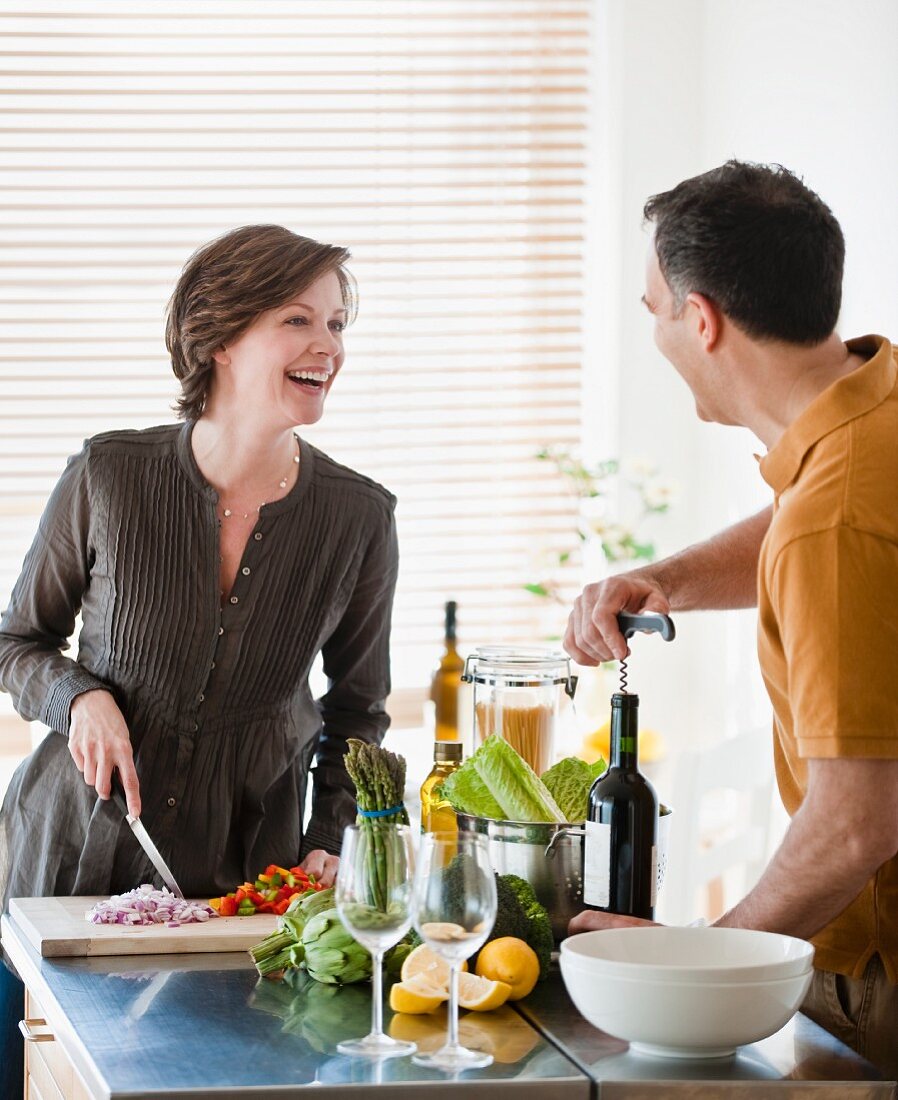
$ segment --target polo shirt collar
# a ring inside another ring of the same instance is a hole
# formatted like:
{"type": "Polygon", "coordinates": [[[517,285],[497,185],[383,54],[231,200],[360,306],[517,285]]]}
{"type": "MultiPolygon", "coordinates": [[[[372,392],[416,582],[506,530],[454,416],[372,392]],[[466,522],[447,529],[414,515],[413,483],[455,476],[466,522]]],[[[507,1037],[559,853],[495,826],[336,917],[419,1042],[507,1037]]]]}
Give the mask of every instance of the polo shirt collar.
{"type": "Polygon", "coordinates": [[[895,387],[898,371],[891,343],[882,336],[869,335],[847,341],[846,345],[850,352],[866,357],[868,361],[827,388],[789,425],[777,443],[760,461],[760,471],[764,479],[778,495],[795,480],[807,452],[822,438],[845,423],[866,413],[884,401],[895,387]]]}

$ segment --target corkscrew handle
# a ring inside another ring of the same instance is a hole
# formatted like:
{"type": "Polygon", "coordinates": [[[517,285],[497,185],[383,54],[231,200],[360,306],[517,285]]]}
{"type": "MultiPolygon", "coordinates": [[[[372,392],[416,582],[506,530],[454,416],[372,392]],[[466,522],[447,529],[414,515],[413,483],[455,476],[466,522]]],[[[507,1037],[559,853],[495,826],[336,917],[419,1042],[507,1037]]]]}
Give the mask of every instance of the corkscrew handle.
{"type": "Polygon", "coordinates": [[[625,638],[630,638],[637,632],[659,633],[664,641],[672,641],[676,635],[674,622],[669,616],[659,613],[650,612],[639,614],[620,612],[617,616],[618,625],[625,638]]]}

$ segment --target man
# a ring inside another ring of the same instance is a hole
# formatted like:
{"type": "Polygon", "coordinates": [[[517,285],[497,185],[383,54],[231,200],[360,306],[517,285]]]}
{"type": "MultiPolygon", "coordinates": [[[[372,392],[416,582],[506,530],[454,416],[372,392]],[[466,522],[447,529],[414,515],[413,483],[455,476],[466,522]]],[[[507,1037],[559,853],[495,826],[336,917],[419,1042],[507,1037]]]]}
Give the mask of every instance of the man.
{"type": "MultiPolygon", "coordinates": [[[[667,560],[585,587],[570,616],[564,646],[577,661],[588,665],[625,656],[628,648],[616,625],[617,612],[757,607],[759,662],[774,711],[774,752],[779,790],[792,819],[787,834],[755,888],[717,921],[717,925],[762,929],[808,938],[815,944],[815,978],[803,1010],[890,1075],[898,1075],[898,497],[898,362],[889,341],[875,335],[843,343],[834,330],[840,309],[844,243],[839,224],[824,203],[783,167],[730,162],[649,199],[644,214],[655,229],[648,256],[644,302],[653,317],[655,343],[690,387],[700,419],[750,428],[767,447],[759,472],[773,491],[773,507],[667,560]]],[[[570,932],[644,922],[587,911],[571,921],[570,932]]]]}

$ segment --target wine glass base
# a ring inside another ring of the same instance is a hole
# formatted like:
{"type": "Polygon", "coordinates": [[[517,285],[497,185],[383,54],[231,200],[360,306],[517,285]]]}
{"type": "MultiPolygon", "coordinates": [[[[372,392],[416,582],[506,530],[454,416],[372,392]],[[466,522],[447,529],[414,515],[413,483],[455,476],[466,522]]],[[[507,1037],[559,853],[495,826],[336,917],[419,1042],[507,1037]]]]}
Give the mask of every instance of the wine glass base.
{"type": "Polygon", "coordinates": [[[373,1033],[360,1039],[342,1041],[338,1043],[336,1048],[339,1054],[357,1057],[387,1058],[411,1055],[417,1050],[417,1044],[413,1042],[395,1040],[384,1034],[377,1035],[373,1033]]]}
{"type": "Polygon", "coordinates": [[[423,1067],[452,1072],[478,1068],[484,1068],[492,1064],[494,1060],[492,1055],[460,1046],[445,1047],[430,1054],[417,1054],[412,1059],[413,1063],[423,1067]]]}

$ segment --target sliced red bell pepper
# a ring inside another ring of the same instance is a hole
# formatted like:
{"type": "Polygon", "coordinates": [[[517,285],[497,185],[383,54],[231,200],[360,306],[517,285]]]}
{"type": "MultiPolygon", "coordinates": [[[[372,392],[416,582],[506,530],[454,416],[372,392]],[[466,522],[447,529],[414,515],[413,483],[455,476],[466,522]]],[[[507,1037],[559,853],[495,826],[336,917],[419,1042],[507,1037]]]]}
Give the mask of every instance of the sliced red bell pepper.
{"type": "Polygon", "coordinates": [[[236,898],[231,895],[221,897],[219,911],[221,916],[235,916],[237,912],[237,905],[236,898]]]}

